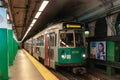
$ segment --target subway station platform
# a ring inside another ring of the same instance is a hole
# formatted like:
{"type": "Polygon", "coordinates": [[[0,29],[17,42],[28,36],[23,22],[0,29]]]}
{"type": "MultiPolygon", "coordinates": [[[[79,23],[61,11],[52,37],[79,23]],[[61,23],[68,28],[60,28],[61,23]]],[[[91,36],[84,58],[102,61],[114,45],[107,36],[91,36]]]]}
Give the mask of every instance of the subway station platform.
{"type": "Polygon", "coordinates": [[[47,69],[40,63],[36,60],[24,50],[18,50],[18,52],[16,58],[14,62],[14,65],[10,67],[9,68],[9,80],[60,80],[55,76],[47,69]]]}

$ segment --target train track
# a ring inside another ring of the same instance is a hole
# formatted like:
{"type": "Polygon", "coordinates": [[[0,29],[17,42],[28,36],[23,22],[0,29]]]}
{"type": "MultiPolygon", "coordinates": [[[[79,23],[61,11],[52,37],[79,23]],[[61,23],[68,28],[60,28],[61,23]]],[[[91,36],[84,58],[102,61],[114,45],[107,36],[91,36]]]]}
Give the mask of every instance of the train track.
{"type": "Polygon", "coordinates": [[[85,74],[75,74],[69,71],[65,70],[61,70],[61,69],[56,71],[52,69],[49,69],[53,74],[59,78],[59,80],[100,80],[94,77],[91,77],[91,75],[87,73],[85,74]]]}
{"type": "Polygon", "coordinates": [[[106,74],[105,76],[105,72],[104,74],[101,70],[97,69],[88,69],[88,71],[87,69],[88,73],[82,74],[75,74],[67,70],[61,68],[56,70],[54,70],[48,67],[45,68],[47,68],[55,75],[60,79],[58,80],[120,80],[120,76],[119,78],[120,75],[119,74],[113,77],[108,77],[106,74]]]}
{"type": "Polygon", "coordinates": [[[119,78],[111,77],[106,76],[103,72],[102,74],[101,71],[94,69],[96,70],[88,71],[88,73],[82,74],[75,74],[71,72],[64,69],[65,70],[61,69],[57,70],[57,71],[49,68],[49,69],[55,76],[59,78],[59,80],[120,80],[120,76],[119,78]]]}
{"type": "Polygon", "coordinates": [[[86,77],[86,76],[78,74],[75,74],[71,72],[64,71],[60,71],[61,74],[65,76],[68,80],[91,80],[86,77]]]}
{"type": "MultiPolygon", "coordinates": [[[[92,75],[95,73],[90,74],[92,73],[79,74],[74,74],[74,73],[64,69],[65,68],[62,68],[55,70],[49,67],[45,66],[47,68],[57,77],[60,79],[58,80],[107,80],[105,79],[96,78],[96,77],[92,75]]],[[[36,58],[36,60],[37,60],[37,59],[36,58]]],[[[98,75],[97,74],[97,76],[98,76],[98,75]]]]}

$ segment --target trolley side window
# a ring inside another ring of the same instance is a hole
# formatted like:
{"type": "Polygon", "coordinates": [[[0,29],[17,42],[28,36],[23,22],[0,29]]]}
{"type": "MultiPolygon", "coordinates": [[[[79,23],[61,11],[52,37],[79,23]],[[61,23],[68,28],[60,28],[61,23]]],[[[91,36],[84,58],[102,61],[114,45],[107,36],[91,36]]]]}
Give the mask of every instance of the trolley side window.
{"type": "Polygon", "coordinates": [[[44,36],[43,35],[39,37],[37,39],[37,46],[44,46],[44,36]]]}
{"type": "Polygon", "coordinates": [[[40,46],[44,46],[44,36],[42,35],[39,39],[39,44],[40,46]]]}
{"type": "Polygon", "coordinates": [[[49,45],[52,46],[56,46],[56,34],[54,33],[50,33],[49,36],[49,45]]]}
{"type": "Polygon", "coordinates": [[[37,40],[35,39],[33,39],[33,46],[36,46],[37,40]]]}

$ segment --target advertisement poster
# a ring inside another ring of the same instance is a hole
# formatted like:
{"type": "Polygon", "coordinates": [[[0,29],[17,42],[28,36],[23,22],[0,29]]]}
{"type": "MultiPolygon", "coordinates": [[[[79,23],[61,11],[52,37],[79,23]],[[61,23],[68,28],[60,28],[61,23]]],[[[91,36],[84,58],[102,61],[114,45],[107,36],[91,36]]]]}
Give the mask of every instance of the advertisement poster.
{"type": "Polygon", "coordinates": [[[90,42],[90,58],[95,59],[102,60],[106,60],[106,42],[104,41],[98,41],[100,42],[96,41],[98,42],[90,42]]]}

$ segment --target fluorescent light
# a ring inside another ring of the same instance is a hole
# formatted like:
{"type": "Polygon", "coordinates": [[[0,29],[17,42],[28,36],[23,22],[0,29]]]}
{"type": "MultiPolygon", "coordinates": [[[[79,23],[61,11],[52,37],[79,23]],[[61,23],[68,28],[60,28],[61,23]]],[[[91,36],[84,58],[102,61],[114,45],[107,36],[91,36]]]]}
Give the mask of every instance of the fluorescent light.
{"type": "MultiPolygon", "coordinates": [[[[49,2],[50,1],[44,0],[41,5],[37,13],[36,12],[35,18],[39,18],[39,16],[40,16],[42,12],[40,11],[43,11],[49,2]]],[[[26,37],[28,33],[31,29],[37,20],[38,19],[33,19],[33,20],[25,34],[23,38],[22,37],[22,41],[23,41],[25,37],[26,37]]]]}
{"type": "Polygon", "coordinates": [[[26,36],[27,35],[27,31],[21,41],[22,42],[26,36]]]}
{"type": "Polygon", "coordinates": [[[27,35],[29,31],[30,31],[34,24],[31,23],[31,24],[27,30],[24,36],[21,41],[22,42],[27,35]]]}
{"type": "Polygon", "coordinates": [[[32,22],[30,26],[32,27],[34,24],[32,22]]]}
{"type": "Polygon", "coordinates": [[[41,13],[42,12],[37,12],[37,15],[36,13],[35,18],[39,18],[39,17],[41,13]]]}
{"type": "Polygon", "coordinates": [[[32,23],[34,24],[36,21],[36,19],[33,19],[32,23]]]}
{"type": "Polygon", "coordinates": [[[49,2],[50,1],[43,1],[42,5],[40,6],[39,11],[43,11],[49,2]]]}
{"type": "Polygon", "coordinates": [[[14,31],[13,33],[13,37],[18,43],[17,37],[14,31]]]}
{"type": "Polygon", "coordinates": [[[21,41],[22,42],[27,35],[28,33],[31,29],[36,21],[36,19],[34,19],[29,27],[26,32],[24,36],[21,41]]]}
{"type": "Polygon", "coordinates": [[[8,13],[7,16],[8,21],[10,19],[8,13]]]}
{"type": "Polygon", "coordinates": [[[29,28],[26,32],[24,36],[21,41],[22,42],[27,35],[31,28],[29,28]]]}
{"type": "Polygon", "coordinates": [[[31,30],[32,26],[30,26],[27,31],[29,32],[31,30]]]}

